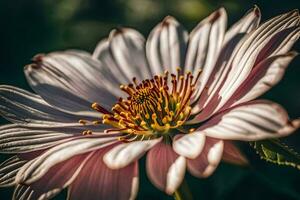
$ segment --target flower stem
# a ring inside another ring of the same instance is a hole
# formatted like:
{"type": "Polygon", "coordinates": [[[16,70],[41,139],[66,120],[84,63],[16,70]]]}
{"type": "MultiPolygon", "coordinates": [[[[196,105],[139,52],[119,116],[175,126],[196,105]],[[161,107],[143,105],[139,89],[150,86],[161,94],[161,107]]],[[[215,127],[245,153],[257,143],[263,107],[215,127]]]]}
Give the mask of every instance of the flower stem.
{"type": "Polygon", "coordinates": [[[174,195],[173,195],[175,200],[193,200],[192,194],[186,181],[184,179],[183,182],[179,188],[175,191],[174,195]]]}

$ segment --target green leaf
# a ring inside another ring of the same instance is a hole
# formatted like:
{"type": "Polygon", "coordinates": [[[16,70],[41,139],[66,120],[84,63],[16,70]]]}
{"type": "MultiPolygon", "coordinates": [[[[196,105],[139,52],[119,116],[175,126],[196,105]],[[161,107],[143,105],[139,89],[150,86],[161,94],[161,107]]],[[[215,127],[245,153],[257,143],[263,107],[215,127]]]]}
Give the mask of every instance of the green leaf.
{"type": "Polygon", "coordinates": [[[300,170],[300,155],[295,151],[289,147],[279,140],[278,139],[275,139],[271,140],[264,140],[260,141],[250,142],[250,145],[256,150],[257,154],[259,154],[261,158],[262,159],[272,163],[280,165],[284,165],[294,167],[300,170]]]}

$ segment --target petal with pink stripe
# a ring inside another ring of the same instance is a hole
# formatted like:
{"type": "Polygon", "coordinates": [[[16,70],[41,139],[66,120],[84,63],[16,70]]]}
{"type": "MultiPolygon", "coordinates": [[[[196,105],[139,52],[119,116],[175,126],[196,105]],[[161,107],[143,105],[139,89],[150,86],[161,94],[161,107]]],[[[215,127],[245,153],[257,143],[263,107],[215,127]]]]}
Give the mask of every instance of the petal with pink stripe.
{"type": "Polygon", "coordinates": [[[186,159],[183,157],[175,153],[171,145],[160,142],[149,151],[147,155],[146,165],[147,169],[147,174],[149,178],[154,185],[161,190],[166,192],[168,194],[173,194],[182,182],[185,174],[186,164],[186,159]]]}
{"type": "Polygon", "coordinates": [[[112,146],[106,148],[100,149],[94,152],[82,169],[77,177],[70,187],[68,195],[68,198],[74,200],[100,199],[121,200],[135,199],[137,194],[138,186],[138,163],[136,162],[132,163],[124,168],[113,170],[107,167],[103,160],[104,155],[112,146]]]}
{"type": "Polygon", "coordinates": [[[224,146],[224,142],[221,140],[208,137],[207,136],[205,145],[203,150],[199,156],[197,158],[193,159],[189,159],[187,162],[187,166],[190,173],[195,176],[201,178],[205,178],[209,176],[214,172],[221,160],[223,152],[224,146]]]}
{"type": "Polygon", "coordinates": [[[199,128],[208,136],[222,139],[235,140],[249,141],[266,139],[271,138],[276,138],[286,136],[296,130],[300,125],[300,119],[290,120],[285,110],[279,105],[275,103],[269,101],[263,100],[256,100],[229,109],[216,115],[209,120],[205,125],[199,128]]]}

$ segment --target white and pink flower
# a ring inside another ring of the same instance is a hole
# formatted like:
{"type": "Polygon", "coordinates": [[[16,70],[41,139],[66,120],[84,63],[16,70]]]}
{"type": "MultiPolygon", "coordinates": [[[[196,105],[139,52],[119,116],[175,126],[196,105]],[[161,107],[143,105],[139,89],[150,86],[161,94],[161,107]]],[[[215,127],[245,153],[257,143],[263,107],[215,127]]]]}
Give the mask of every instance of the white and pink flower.
{"type": "Polygon", "coordinates": [[[139,178],[138,169],[138,159],[147,153],[146,164],[148,177],[156,187],[172,195],[181,184],[184,178],[186,169],[193,175],[199,177],[207,177],[213,173],[222,158],[226,161],[237,164],[246,164],[247,161],[231,141],[252,141],[287,136],[300,126],[300,120],[290,120],[285,110],[277,104],[266,100],[254,100],[280,81],[288,65],[298,53],[289,51],[298,38],[300,30],[300,19],[298,11],[292,11],[273,18],[260,25],[260,11],[256,6],[230,28],[226,30],[227,15],[222,7],[200,22],[190,34],[172,17],[168,16],[152,30],[147,40],[137,31],[129,28],[116,29],[111,32],[108,38],[101,41],[92,55],[86,52],[74,50],[35,56],[32,64],[25,67],[25,74],[28,82],[37,95],[13,86],[0,85],[0,114],[13,123],[0,127],[0,153],[17,154],[0,165],[0,186],[16,186],[13,199],[49,199],[68,187],[68,198],[73,200],[100,199],[133,199],[137,196],[139,178]]]}

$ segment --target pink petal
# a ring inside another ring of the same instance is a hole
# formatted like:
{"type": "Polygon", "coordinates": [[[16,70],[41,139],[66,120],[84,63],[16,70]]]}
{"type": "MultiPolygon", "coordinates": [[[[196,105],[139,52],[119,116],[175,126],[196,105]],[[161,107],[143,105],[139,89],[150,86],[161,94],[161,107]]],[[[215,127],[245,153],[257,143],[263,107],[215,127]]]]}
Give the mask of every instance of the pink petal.
{"type": "Polygon", "coordinates": [[[107,167],[103,161],[103,156],[112,146],[106,148],[100,149],[94,152],[90,159],[87,162],[82,169],[80,173],[72,184],[69,190],[69,199],[74,200],[101,199],[118,200],[122,200],[134,199],[137,193],[138,181],[138,164],[139,163],[135,162],[121,169],[113,170],[107,167]]]}
{"type": "Polygon", "coordinates": [[[215,170],[220,162],[223,152],[224,144],[225,143],[221,140],[208,137],[207,136],[206,141],[204,148],[201,153],[197,158],[193,159],[189,159],[187,162],[187,166],[190,173],[195,176],[201,178],[205,178],[211,175],[215,170]]]}
{"type": "Polygon", "coordinates": [[[173,150],[171,145],[160,142],[150,150],[147,155],[146,165],[147,169],[147,173],[149,178],[154,185],[161,190],[171,195],[180,185],[184,177],[185,172],[186,162],[184,158],[176,154],[173,150]]]}
{"type": "Polygon", "coordinates": [[[229,141],[224,141],[224,148],[223,155],[222,159],[226,162],[228,162],[234,164],[240,165],[244,165],[248,164],[248,160],[247,159],[234,144],[233,142],[229,141]]]}
{"type": "Polygon", "coordinates": [[[29,185],[33,192],[33,196],[32,197],[33,199],[44,198],[51,198],[57,194],[63,189],[70,185],[72,182],[76,177],[80,171],[86,161],[89,157],[89,152],[88,154],[84,154],[72,157],[71,159],[65,161],[58,164],[54,166],[41,178],[37,181],[29,185]]]}
{"type": "Polygon", "coordinates": [[[16,179],[17,182],[22,183],[30,184],[37,181],[41,178],[54,166],[77,155],[83,154],[89,152],[91,152],[97,149],[105,147],[117,142],[115,138],[105,137],[101,138],[93,137],[84,137],[68,141],[51,148],[38,157],[30,161],[23,166],[18,172],[16,179]]]}

